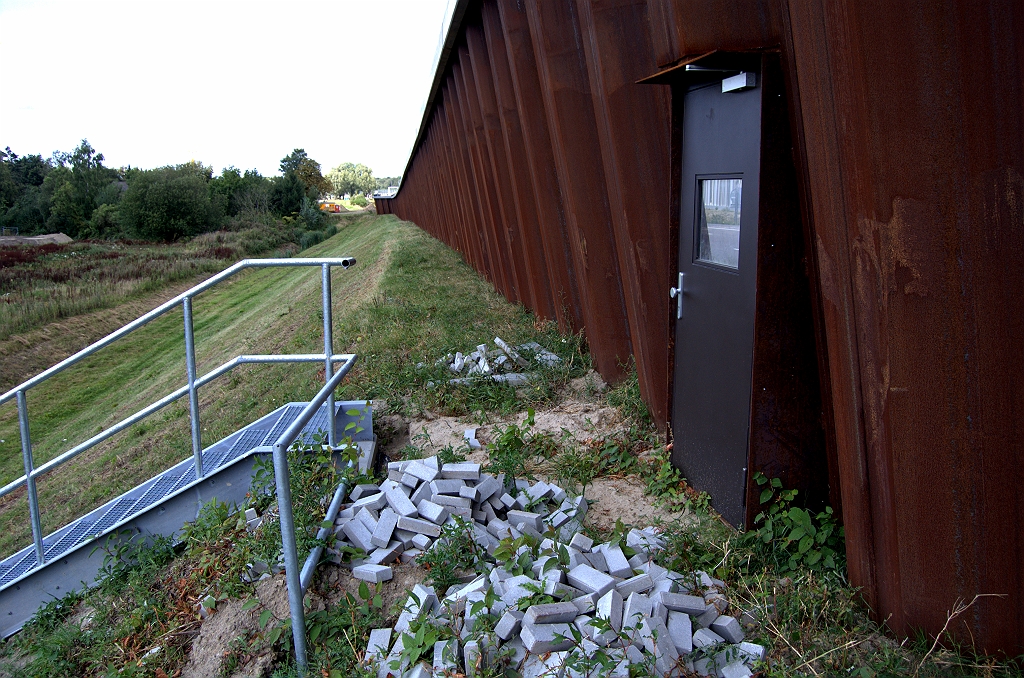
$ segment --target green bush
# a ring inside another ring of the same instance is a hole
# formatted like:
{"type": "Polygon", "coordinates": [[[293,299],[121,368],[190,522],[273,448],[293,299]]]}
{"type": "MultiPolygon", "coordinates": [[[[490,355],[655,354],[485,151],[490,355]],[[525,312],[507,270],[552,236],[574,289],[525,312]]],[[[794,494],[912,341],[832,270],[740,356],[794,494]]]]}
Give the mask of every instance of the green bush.
{"type": "Polygon", "coordinates": [[[120,221],[125,228],[136,236],[147,240],[172,241],[217,229],[222,222],[225,209],[223,196],[216,195],[217,200],[212,199],[207,180],[189,167],[181,166],[134,172],[131,176],[128,188],[119,206],[120,221]]]}
{"type": "Polygon", "coordinates": [[[365,196],[358,194],[350,199],[350,203],[359,207],[366,207],[369,203],[365,196]]]}
{"type": "Polygon", "coordinates": [[[317,244],[318,244],[327,238],[326,234],[322,231],[307,231],[301,235],[300,242],[300,249],[304,250],[317,244]]]}

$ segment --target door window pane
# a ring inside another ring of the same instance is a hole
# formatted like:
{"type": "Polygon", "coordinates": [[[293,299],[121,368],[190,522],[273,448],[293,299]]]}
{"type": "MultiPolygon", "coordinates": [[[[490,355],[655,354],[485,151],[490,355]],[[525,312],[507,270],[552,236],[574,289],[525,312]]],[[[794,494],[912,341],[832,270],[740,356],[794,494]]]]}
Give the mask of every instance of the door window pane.
{"type": "Polygon", "coordinates": [[[699,179],[700,206],[697,249],[697,260],[738,269],[742,195],[742,179],[699,179]]]}

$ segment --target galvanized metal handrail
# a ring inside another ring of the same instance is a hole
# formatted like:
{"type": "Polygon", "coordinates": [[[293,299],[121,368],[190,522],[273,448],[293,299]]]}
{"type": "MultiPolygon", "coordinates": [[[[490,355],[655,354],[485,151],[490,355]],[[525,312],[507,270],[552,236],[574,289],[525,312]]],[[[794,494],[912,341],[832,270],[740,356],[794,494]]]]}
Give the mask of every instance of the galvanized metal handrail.
{"type": "MultiPolygon", "coordinates": [[[[45,562],[36,480],[38,476],[64,463],[93,446],[159,410],[187,393],[190,401],[190,423],[196,480],[205,476],[202,461],[201,432],[197,390],[201,386],[224,374],[240,364],[284,362],[324,362],[327,385],[337,385],[353,364],[355,356],[350,354],[338,355],[333,354],[330,270],[332,266],[350,267],[356,263],[353,257],[326,258],[242,260],[195,286],[0,396],[0,404],[16,398],[25,475],[0,489],[0,497],[22,485],[26,486],[36,558],[35,568],[41,567],[45,562]],[[137,412],[35,469],[31,442],[26,392],[69,367],[175,308],[179,303],[183,306],[187,385],[137,412]],[[324,339],[324,354],[262,355],[240,355],[199,378],[196,373],[192,316],[192,298],[245,268],[290,267],[294,266],[321,266],[324,339]],[[336,376],[333,371],[333,363],[344,360],[346,364],[336,376]]],[[[329,416],[329,444],[336,445],[335,417],[329,416]]],[[[334,402],[332,387],[319,402],[328,402],[329,411],[333,416],[334,402]]]]}
{"type": "MultiPolygon", "coordinates": [[[[308,663],[307,659],[305,625],[303,605],[303,589],[298,559],[290,486],[290,472],[287,460],[287,450],[323,403],[333,399],[333,391],[350,369],[354,361],[354,355],[353,360],[347,361],[307,405],[300,414],[281,435],[273,447],[273,461],[282,537],[282,542],[296,660],[301,675],[305,674],[308,663]]],[[[341,500],[337,496],[345,492],[339,489],[332,501],[332,506],[341,500]]]]}

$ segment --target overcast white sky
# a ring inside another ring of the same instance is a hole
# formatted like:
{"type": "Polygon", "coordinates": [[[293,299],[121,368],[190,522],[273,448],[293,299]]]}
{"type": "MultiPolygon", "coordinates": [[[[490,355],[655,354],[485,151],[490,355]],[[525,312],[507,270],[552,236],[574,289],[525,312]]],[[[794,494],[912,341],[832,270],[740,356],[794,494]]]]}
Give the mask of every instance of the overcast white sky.
{"type": "Polygon", "coordinates": [[[278,174],[279,160],[298,146],[322,165],[323,173],[343,162],[360,162],[372,168],[376,176],[395,176],[404,170],[433,75],[435,54],[456,0],[201,0],[77,0],[73,2],[0,0],[0,147],[9,146],[20,155],[72,150],[84,138],[105,157],[105,165],[149,168],[199,159],[219,173],[226,166],[258,170],[265,176],[278,174]]]}

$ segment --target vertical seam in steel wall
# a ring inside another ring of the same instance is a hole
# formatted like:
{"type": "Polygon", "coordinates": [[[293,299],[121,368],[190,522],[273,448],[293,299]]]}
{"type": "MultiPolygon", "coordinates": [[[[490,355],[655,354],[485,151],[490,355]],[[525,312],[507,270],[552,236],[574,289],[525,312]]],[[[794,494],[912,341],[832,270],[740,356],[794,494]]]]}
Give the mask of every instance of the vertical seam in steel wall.
{"type": "Polygon", "coordinates": [[[527,190],[531,182],[520,174],[529,171],[517,109],[514,92],[509,92],[513,85],[497,2],[490,0],[483,5],[482,12],[485,38],[488,45],[496,105],[498,112],[509,182],[515,211],[517,236],[522,244],[525,265],[532,292],[532,309],[540,317],[550,319],[556,317],[551,295],[551,284],[544,253],[544,248],[532,193],[524,197],[522,193],[527,190]]]}
{"type": "Polygon", "coordinates": [[[480,199],[484,227],[487,231],[495,274],[499,281],[498,288],[503,295],[514,302],[517,298],[507,268],[507,256],[504,251],[504,239],[499,232],[499,216],[496,211],[493,181],[488,181],[489,167],[490,163],[485,143],[481,138],[482,122],[478,108],[475,79],[470,61],[466,40],[471,25],[466,24],[464,38],[460,43],[458,51],[464,87],[464,95],[461,99],[466,115],[465,122],[467,138],[471,147],[471,159],[477,184],[477,194],[480,199]]]}
{"type": "Polygon", "coordinates": [[[662,87],[635,85],[634,81],[654,70],[653,59],[644,59],[651,51],[646,29],[646,0],[615,4],[596,9],[593,0],[581,0],[579,4],[581,27],[609,199],[610,214],[616,242],[631,341],[642,395],[651,408],[655,421],[662,422],[669,418],[663,394],[668,387],[668,307],[666,290],[671,285],[667,274],[670,269],[667,200],[639,199],[644,189],[664,183],[670,173],[666,151],[671,138],[668,127],[668,105],[662,87]],[[611,92],[605,71],[611,72],[618,90],[611,92]],[[647,261],[648,275],[644,275],[643,247],[649,260],[661,256],[656,262],[647,261]],[[617,126],[612,123],[613,105],[617,107],[617,126]],[[606,56],[615,62],[606,70],[603,60],[606,56]],[[610,39],[606,32],[615,29],[618,40],[610,39]],[[618,143],[625,145],[620,155],[618,143]],[[654,311],[647,313],[648,304],[654,311]]]}
{"type": "Polygon", "coordinates": [[[551,295],[559,325],[563,331],[578,330],[583,324],[574,263],[570,252],[558,179],[552,155],[550,137],[544,113],[537,110],[536,102],[540,97],[540,84],[533,52],[532,41],[524,10],[513,0],[497,0],[519,118],[524,140],[524,148],[529,166],[535,210],[539,220],[541,237],[544,244],[544,254],[552,284],[551,295]],[[510,25],[517,33],[513,36],[509,35],[510,25]]]}
{"type": "Polygon", "coordinates": [[[533,285],[526,272],[525,261],[521,238],[517,237],[519,229],[512,216],[511,190],[503,144],[495,143],[494,137],[501,134],[489,56],[482,26],[469,25],[467,29],[467,40],[483,125],[483,134],[490,161],[490,174],[495,190],[495,194],[503,239],[507,258],[507,268],[517,291],[515,300],[531,308],[535,308],[533,285]]]}
{"type": "Polygon", "coordinates": [[[622,291],[614,264],[618,258],[609,218],[604,175],[598,149],[594,159],[594,144],[599,146],[588,79],[582,53],[574,2],[551,4],[528,0],[525,4],[540,79],[542,97],[552,140],[552,149],[568,227],[570,248],[576,264],[577,281],[587,335],[598,370],[608,382],[617,382],[631,353],[622,291]]]}

